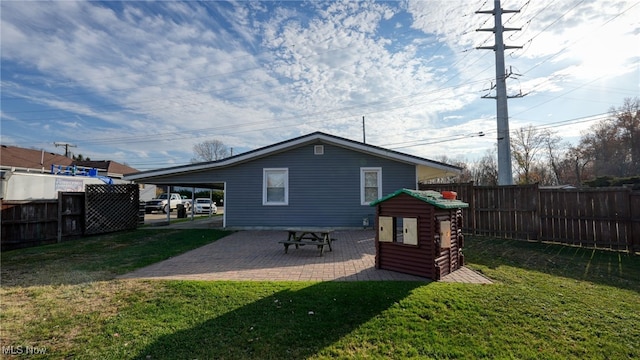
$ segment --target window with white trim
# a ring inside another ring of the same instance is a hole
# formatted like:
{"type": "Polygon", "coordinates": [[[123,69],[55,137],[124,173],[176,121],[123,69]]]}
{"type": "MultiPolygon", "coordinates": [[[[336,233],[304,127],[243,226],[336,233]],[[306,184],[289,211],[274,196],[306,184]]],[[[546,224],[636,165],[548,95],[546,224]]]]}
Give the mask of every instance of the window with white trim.
{"type": "Polygon", "coordinates": [[[288,168],[265,168],[263,171],[263,205],[288,205],[288,168]]]}
{"type": "Polygon", "coordinates": [[[372,202],[378,199],[382,196],[381,192],[382,184],[381,185],[382,177],[381,175],[382,169],[378,167],[376,168],[361,168],[361,205],[368,205],[372,202]]]}

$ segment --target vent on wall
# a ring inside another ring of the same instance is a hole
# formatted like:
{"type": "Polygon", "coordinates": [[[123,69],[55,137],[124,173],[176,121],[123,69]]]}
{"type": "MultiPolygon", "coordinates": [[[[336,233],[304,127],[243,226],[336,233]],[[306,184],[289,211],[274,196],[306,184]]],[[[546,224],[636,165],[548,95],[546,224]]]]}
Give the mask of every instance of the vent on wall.
{"type": "Polygon", "coordinates": [[[323,155],[324,153],[324,146],[322,145],[315,145],[314,148],[314,154],[317,155],[323,155]]]}

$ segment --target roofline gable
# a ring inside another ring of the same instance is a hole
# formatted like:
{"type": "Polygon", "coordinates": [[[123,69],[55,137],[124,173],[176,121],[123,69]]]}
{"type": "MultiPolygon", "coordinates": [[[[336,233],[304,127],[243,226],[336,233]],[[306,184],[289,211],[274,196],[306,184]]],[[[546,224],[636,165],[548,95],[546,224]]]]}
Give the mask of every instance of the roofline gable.
{"type": "Polygon", "coordinates": [[[411,164],[426,166],[456,173],[461,173],[461,168],[443,163],[387,149],[377,146],[359,142],[352,140],[320,132],[314,132],[309,134],[290,139],[223,159],[214,161],[197,163],[152,170],[145,171],[126,175],[125,179],[130,180],[134,180],[152,177],[172,175],[188,172],[205,170],[226,167],[267,156],[301,146],[305,144],[320,140],[327,143],[353,150],[411,164]]]}

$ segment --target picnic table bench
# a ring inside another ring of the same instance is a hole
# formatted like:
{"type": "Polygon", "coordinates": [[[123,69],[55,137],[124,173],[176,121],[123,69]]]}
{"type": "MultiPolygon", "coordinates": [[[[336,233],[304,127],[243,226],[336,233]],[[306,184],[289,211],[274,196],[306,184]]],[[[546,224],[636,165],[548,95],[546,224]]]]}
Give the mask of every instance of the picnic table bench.
{"type": "Polygon", "coordinates": [[[331,238],[332,229],[322,228],[291,228],[286,230],[288,232],[288,236],[287,240],[279,241],[279,243],[283,244],[285,248],[285,253],[288,253],[288,249],[290,245],[295,245],[297,250],[300,246],[308,245],[317,246],[320,251],[320,256],[322,256],[326,245],[329,249],[329,251],[332,251],[331,242],[336,239],[331,238]]]}

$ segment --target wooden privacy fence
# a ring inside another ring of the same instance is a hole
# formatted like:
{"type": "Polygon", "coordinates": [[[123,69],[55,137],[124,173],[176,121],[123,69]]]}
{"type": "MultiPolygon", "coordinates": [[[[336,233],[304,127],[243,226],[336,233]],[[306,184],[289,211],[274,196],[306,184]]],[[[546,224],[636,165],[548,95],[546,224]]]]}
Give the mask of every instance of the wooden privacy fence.
{"type": "Polygon", "coordinates": [[[60,192],[57,200],[2,201],[1,212],[1,251],[47,244],[58,242],[64,239],[68,239],[82,235],[83,230],[84,206],[84,192],[60,192]]]}
{"type": "Polygon", "coordinates": [[[72,239],[85,235],[104,233],[136,228],[139,221],[138,213],[139,211],[138,186],[129,184],[117,185],[108,185],[87,185],[86,192],[59,192],[57,200],[1,201],[1,250],[7,250],[49,244],[72,239]]]}
{"type": "Polygon", "coordinates": [[[457,191],[459,199],[469,203],[469,208],[463,210],[465,218],[465,232],[480,235],[517,239],[544,241],[588,247],[610,249],[619,251],[640,252],[640,192],[624,188],[570,189],[541,189],[537,184],[510,186],[475,186],[471,183],[460,183],[456,184],[420,184],[420,189],[449,190],[457,191]]]}

